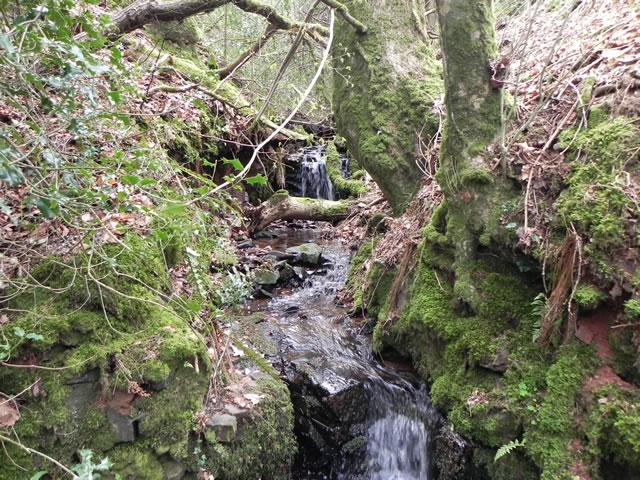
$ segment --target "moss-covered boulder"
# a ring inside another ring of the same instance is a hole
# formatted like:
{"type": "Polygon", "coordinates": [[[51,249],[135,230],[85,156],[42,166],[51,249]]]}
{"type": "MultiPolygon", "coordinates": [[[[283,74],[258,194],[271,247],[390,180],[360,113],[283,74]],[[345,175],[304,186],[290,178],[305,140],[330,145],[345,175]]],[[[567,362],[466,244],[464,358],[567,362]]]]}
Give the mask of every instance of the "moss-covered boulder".
{"type": "Polygon", "coordinates": [[[395,212],[402,212],[420,186],[421,173],[416,163],[422,141],[427,143],[437,129],[439,118],[430,113],[434,98],[438,98],[442,89],[440,66],[427,42],[421,15],[412,9],[417,7],[413,3],[396,0],[375,0],[371,2],[345,1],[351,13],[368,27],[367,34],[360,34],[350,25],[337,18],[333,51],[333,64],[335,69],[333,102],[338,133],[344,137],[349,151],[359,164],[365,168],[380,187],[395,212]],[[393,15],[380,15],[379,12],[393,12],[393,15]]]}
{"type": "MultiPolygon", "coordinates": [[[[76,464],[75,454],[78,449],[90,449],[98,456],[110,455],[114,446],[126,451],[127,463],[113,465],[113,473],[137,471],[146,478],[164,478],[161,468],[148,467],[150,457],[161,451],[178,460],[188,456],[188,440],[192,431],[194,414],[200,409],[209,385],[210,364],[203,339],[191,330],[186,318],[162,304],[162,296],[169,291],[168,275],[156,242],[130,235],[124,241],[81,253],[70,259],[53,258],[43,261],[32,270],[32,282],[27,293],[17,295],[9,304],[9,322],[2,327],[2,333],[11,343],[9,363],[21,366],[0,370],[0,381],[6,394],[19,396],[22,416],[13,428],[24,445],[40,450],[66,465],[76,464]]],[[[49,462],[25,454],[24,450],[8,446],[10,455],[0,459],[5,478],[24,478],[25,472],[55,469],[49,462]]]]}

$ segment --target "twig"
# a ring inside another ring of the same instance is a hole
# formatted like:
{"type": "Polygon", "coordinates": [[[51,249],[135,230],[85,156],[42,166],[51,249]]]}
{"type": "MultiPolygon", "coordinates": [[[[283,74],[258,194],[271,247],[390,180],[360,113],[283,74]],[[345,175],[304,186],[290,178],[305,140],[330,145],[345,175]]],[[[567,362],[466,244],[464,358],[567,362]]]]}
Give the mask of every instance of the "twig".
{"type": "Polygon", "coordinates": [[[37,455],[51,462],[63,470],[63,471],[72,476],[72,478],[78,478],[71,470],[61,463],[49,456],[39,451],[26,446],[21,443],[14,440],[1,434],[0,435],[0,441],[10,443],[24,450],[29,453],[37,455]]]}

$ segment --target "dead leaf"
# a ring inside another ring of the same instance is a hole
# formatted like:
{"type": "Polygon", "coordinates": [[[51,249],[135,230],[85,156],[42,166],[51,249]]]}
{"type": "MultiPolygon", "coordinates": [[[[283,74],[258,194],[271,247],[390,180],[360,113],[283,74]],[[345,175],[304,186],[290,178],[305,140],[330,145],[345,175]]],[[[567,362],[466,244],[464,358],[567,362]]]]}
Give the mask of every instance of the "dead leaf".
{"type": "Polygon", "coordinates": [[[0,394],[0,427],[12,427],[20,418],[20,414],[18,410],[17,406],[14,400],[6,396],[7,395],[0,394]]]}

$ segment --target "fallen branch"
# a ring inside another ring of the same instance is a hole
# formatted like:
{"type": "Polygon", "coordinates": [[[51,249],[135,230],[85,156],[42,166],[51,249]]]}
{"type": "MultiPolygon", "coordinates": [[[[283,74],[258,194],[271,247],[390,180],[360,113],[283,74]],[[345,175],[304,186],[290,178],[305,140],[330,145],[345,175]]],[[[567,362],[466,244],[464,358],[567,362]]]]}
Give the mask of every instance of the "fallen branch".
{"type": "Polygon", "coordinates": [[[263,230],[270,224],[277,220],[311,220],[337,222],[345,219],[349,214],[352,202],[295,197],[291,197],[286,190],[280,190],[269,199],[256,207],[249,207],[245,209],[245,215],[249,218],[248,231],[252,233],[263,230]]]}

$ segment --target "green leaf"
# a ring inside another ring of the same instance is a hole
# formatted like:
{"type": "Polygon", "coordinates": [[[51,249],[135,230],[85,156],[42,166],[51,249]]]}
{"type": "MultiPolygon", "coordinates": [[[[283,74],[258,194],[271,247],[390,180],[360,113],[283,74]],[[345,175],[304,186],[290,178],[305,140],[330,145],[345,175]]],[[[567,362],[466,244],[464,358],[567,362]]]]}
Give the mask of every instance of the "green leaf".
{"type": "Polygon", "coordinates": [[[169,236],[166,232],[159,230],[153,231],[155,238],[162,242],[165,242],[169,240],[169,236]]]}
{"type": "Polygon", "coordinates": [[[41,472],[38,472],[31,477],[30,476],[30,480],[37,480],[41,479],[45,474],[46,476],[48,472],[44,471],[39,471],[41,472]]]}
{"type": "Polygon", "coordinates": [[[107,93],[107,97],[115,104],[117,104],[121,103],[121,99],[120,92],[116,91],[112,91],[107,93]]]}
{"type": "Polygon", "coordinates": [[[160,213],[165,216],[172,217],[184,214],[186,211],[186,205],[181,203],[168,203],[161,209],[160,213]]]}
{"type": "Polygon", "coordinates": [[[239,171],[243,169],[243,166],[241,162],[237,159],[229,159],[223,158],[222,160],[224,164],[231,164],[235,170],[239,171]]]}
{"type": "Polygon", "coordinates": [[[15,327],[14,330],[14,334],[19,337],[21,338],[25,336],[25,332],[22,328],[18,327],[15,327]]]}
{"type": "Polygon", "coordinates": [[[140,178],[134,175],[123,175],[120,179],[121,183],[129,185],[135,185],[139,183],[140,182],[140,178]]]}
{"type": "Polygon", "coordinates": [[[44,198],[41,198],[36,201],[36,207],[40,210],[44,217],[49,219],[54,218],[59,215],[59,207],[57,203],[53,200],[48,199],[44,198]]]}
{"type": "Polygon", "coordinates": [[[245,181],[247,184],[252,185],[256,184],[265,185],[267,184],[267,180],[262,174],[258,174],[253,177],[246,178],[245,181]]]}
{"type": "Polygon", "coordinates": [[[127,193],[125,192],[118,192],[117,196],[116,194],[116,199],[121,202],[124,201],[127,197],[127,193]]]}
{"type": "Polygon", "coordinates": [[[42,335],[34,333],[29,333],[25,335],[25,337],[26,339],[38,341],[43,341],[44,339],[44,337],[42,335]]]}
{"type": "Polygon", "coordinates": [[[5,167],[0,166],[0,180],[6,182],[9,187],[13,187],[17,186],[21,184],[23,180],[22,171],[14,167],[9,166],[5,167]]]}
{"type": "Polygon", "coordinates": [[[157,181],[153,179],[149,178],[144,178],[146,179],[142,179],[139,184],[141,186],[153,185],[157,184],[157,181]]]}

